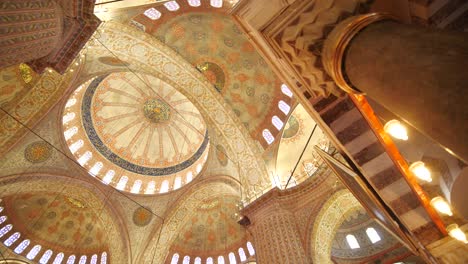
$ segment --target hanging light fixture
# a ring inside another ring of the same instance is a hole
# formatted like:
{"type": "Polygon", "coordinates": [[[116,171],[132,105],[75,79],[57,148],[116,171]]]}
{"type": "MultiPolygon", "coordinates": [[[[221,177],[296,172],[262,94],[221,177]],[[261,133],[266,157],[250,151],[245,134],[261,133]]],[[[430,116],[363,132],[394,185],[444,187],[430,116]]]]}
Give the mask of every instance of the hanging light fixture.
{"type": "Polygon", "coordinates": [[[457,240],[466,243],[464,244],[468,244],[468,242],[465,233],[461,230],[457,224],[452,224],[446,227],[447,231],[451,237],[452,237],[457,240]]]}
{"type": "Polygon", "coordinates": [[[394,119],[389,121],[384,125],[384,128],[385,132],[392,136],[392,137],[403,140],[408,140],[408,137],[406,127],[399,121],[394,119]]]}
{"type": "Polygon", "coordinates": [[[431,205],[432,206],[439,212],[446,215],[452,216],[453,214],[449,205],[442,197],[438,196],[434,198],[433,198],[430,203],[431,205]]]}
{"type": "Polygon", "coordinates": [[[409,168],[412,173],[417,177],[422,180],[429,182],[433,181],[432,180],[431,174],[430,172],[422,161],[419,161],[412,163],[409,168]]]}

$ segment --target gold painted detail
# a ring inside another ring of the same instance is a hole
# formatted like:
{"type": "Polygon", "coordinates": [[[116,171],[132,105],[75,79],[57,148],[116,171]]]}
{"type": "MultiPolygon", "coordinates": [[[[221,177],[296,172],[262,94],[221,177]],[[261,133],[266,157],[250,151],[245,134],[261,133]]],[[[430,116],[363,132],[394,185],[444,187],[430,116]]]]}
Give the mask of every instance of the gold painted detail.
{"type": "Polygon", "coordinates": [[[372,23],[383,20],[395,20],[395,18],[387,14],[377,13],[371,13],[369,14],[354,16],[346,19],[336,26],[325,41],[322,56],[322,62],[326,71],[334,80],[339,87],[346,92],[351,93],[362,93],[354,88],[348,83],[343,74],[343,57],[350,42],[359,32],[372,23]]]}
{"type": "Polygon", "coordinates": [[[169,120],[171,115],[171,110],[169,105],[165,102],[159,99],[150,99],[145,102],[143,107],[144,115],[147,119],[154,123],[159,123],[164,122],[169,120]]]}
{"type": "Polygon", "coordinates": [[[82,209],[86,207],[83,202],[80,201],[76,199],[69,197],[67,197],[67,201],[72,205],[77,208],[78,208],[82,209]]]}
{"type": "Polygon", "coordinates": [[[30,83],[33,79],[32,69],[27,65],[23,63],[22,62],[19,66],[19,68],[20,74],[23,80],[26,84],[30,83]]]}

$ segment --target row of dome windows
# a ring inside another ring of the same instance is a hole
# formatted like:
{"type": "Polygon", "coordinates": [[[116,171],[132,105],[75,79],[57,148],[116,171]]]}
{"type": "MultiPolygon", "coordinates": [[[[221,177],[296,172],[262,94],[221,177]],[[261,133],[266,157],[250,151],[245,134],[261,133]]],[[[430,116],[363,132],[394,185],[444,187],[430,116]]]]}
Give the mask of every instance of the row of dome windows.
{"type": "MultiPolygon", "coordinates": [[[[372,244],[374,244],[381,240],[380,236],[379,235],[375,229],[371,227],[370,227],[366,229],[366,233],[368,237],[372,244]]],[[[351,234],[348,234],[346,237],[347,242],[350,248],[352,249],[356,249],[360,248],[360,246],[355,236],[351,234]]]]}
{"type": "MultiPolygon", "coordinates": [[[[265,140],[269,145],[273,143],[275,138],[269,129],[265,129],[262,131],[262,135],[265,140]]],[[[282,129],[284,125],[284,122],[276,115],[272,117],[272,123],[278,131],[282,129]]],[[[278,103],[278,108],[286,115],[288,115],[290,111],[291,107],[286,103],[282,100],[281,99],[278,103]]],[[[284,84],[281,85],[281,90],[283,94],[291,98],[292,98],[293,94],[291,90],[284,84]]]]}
{"type": "MultiPolygon", "coordinates": [[[[34,260],[39,254],[42,248],[41,244],[33,246],[26,255],[26,258],[30,260],[34,260]]],[[[17,254],[21,254],[29,247],[30,243],[30,239],[25,239],[15,247],[13,251],[17,254]]],[[[89,262],[87,262],[88,257],[86,255],[82,255],[79,260],[78,264],[98,264],[98,255],[94,253],[91,257],[89,262]]],[[[12,246],[21,236],[21,232],[15,232],[6,239],[3,242],[6,247],[12,246]]],[[[54,253],[49,249],[43,253],[38,262],[38,263],[43,264],[47,264],[51,258],[54,253]]],[[[8,224],[0,229],[0,238],[4,237],[7,234],[13,229],[13,224],[8,224]]],[[[65,256],[64,253],[60,252],[55,257],[52,264],[62,264],[65,256]]],[[[99,264],[107,264],[107,252],[102,252],[99,264]]],[[[76,255],[70,255],[67,260],[65,264],[75,264],[76,259],[76,255]]],[[[4,216],[0,216],[0,226],[7,220],[7,216],[3,215],[4,216]]],[[[0,206],[0,212],[2,212],[4,208],[0,206]]]]}
{"type": "MultiPolygon", "coordinates": [[[[243,248],[241,247],[238,251],[240,261],[246,261],[247,257],[243,248]]],[[[237,264],[236,255],[232,252],[228,253],[229,259],[229,264],[237,264]]],[[[246,246],[249,254],[251,256],[255,255],[255,251],[251,242],[247,242],[246,246]]],[[[179,261],[180,257],[178,253],[176,253],[172,256],[171,263],[169,264],[179,264],[179,261]]],[[[218,256],[216,264],[227,264],[225,261],[224,256],[218,256]]],[[[182,259],[182,264],[191,264],[190,260],[191,260],[190,256],[184,256],[183,261],[182,259]]],[[[205,262],[205,264],[215,264],[214,262],[214,258],[212,257],[208,257],[205,262]]],[[[202,260],[200,257],[196,257],[194,260],[193,264],[202,264],[202,260]]]]}
{"type": "MultiPolygon", "coordinates": [[[[152,20],[156,20],[159,19],[162,15],[162,13],[155,8],[150,8],[143,12],[145,16],[152,20]]],[[[175,1],[171,1],[164,3],[165,8],[170,11],[176,11],[180,9],[180,5],[175,1]]],[[[223,5],[223,0],[210,0],[210,5],[215,8],[221,8],[223,5]]],[[[188,4],[193,7],[197,7],[201,6],[201,0],[187,0],[188,4]]]]}

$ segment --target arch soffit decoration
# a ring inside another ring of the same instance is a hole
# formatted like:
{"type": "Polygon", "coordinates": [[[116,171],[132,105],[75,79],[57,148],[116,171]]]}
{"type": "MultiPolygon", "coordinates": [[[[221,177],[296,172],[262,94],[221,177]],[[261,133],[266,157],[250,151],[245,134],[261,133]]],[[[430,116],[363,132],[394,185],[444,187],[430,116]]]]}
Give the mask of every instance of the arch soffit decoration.
{"type": "Polygon", "coordinates": [[[192,101],[202,114],[207,124],[213,128],[218,136],[226,139],[228,152],[233,160],[239,162],[239,174],[243,176],[240,180],[247,196],[251,196],[271,186],[270,180],[267,173],[265,163],[261,157],[261,151],[249,135],[247,131],[223,99],[213,88],[203,75],[174,51],[153,37],[128,26],[113,22],[108,22],[102,27],[103,31],[100,35],[100,41],[106,47],[98,46],[90,52],[97,54],[107,55],[111,52],[127,63],[133,72],[141,72],[155,76],[167,82],[192,101]]]}
{"type": "Polygon", "coordinates": [[[163,226],[158,226],[151,232],[154,234],[161,234],[158,236],[153,236],[144,251],[145,253],[136,261],[139,263],[163,263],[169,252],[170,247],[176,238],[178,233],[183,227],[185,222],[189,220],[199,205],[203,203],[204,200],[215,197],[224,195],[239,196],[239,190],[234,187],[238,183],[231,178],[226,176],[220,176],[205,180],[191,186],[192,187],[176,201],[174,203],[176,206],[169,212],[166,215],[163,226]]]}
{"type": "Polygon", "coordinates": [[[108,239],[113,242],[109,244],[109,254],[111,263],[128,263],[131,258],[131,254],[129,244],[129,238],[128,231],[125,227],[125,223],[121,215],[106,196],[104,192],[88,182],[80,180],[67,176],[39,173],[41,174],[20,174],[4,176],[0,179],[0,191],[3,196],[16,195],[24,193],[32,193],[51,192],[51,190],[59,190],[63,187],[62,193],[77,200],[86,201],[87,205],[93,208],[101,208],[108,213],[99,213],[102,222],[110,224],[111,231],[108,232],[109,236],[108,239]]]}
{"type": "Polygon", "coordinates": [[[331,250],[335,232],[343,221],[345,216],[350,212],[358,209],[362,207],[358,200],[353,195],[353,194],[346,189],[334,193],[334,195],[327,200],[318,214],[315,221],[310,238],[307,243],[310,243],[309,249],[310,247],[309,253],[314,263],[334,264],[331,260],[331,250]]]}

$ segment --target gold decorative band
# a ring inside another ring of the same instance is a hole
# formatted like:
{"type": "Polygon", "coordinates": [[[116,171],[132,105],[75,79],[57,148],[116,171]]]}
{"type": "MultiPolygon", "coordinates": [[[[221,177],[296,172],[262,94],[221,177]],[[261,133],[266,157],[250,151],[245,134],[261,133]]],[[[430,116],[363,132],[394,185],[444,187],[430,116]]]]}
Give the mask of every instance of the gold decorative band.
{"type": "Polygon", "coordinates": [[[325,41],[322,56],[322,62],[326,71],[334,80],[339,87],[346,92],[351,93],[361,93],[353,88],[345,79],[342,71],[343,67],[343,57],[348,45],[355,35],[367,26],[372,23],[383,20],[395,20],[395,18],[387,14],[377,13],[372,13],[368,14],[356,16],[348,18],[339,23],[328,36],[325,41]]]}

